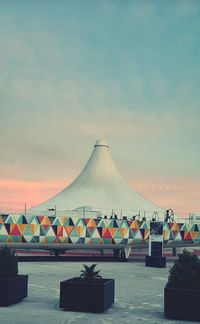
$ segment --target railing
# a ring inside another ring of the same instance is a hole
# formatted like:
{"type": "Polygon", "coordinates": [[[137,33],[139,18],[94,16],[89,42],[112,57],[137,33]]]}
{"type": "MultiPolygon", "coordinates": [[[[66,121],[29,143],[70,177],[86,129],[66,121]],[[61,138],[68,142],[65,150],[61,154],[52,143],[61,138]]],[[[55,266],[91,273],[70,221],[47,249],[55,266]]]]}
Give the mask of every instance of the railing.
{"type": "MultiPolygon", "coordinates": [[[[126,209],[121,209],[115,210],[111,208],[99,207],[98,210],[94,210],[90,207],[83,207],[75,209],[71,206],[57,205],[51,208],[38,212],[43,215],[57,216],[61,216],[65,215],[73,217],[75,216],[80,217],[87,218],[107,217],[108,219],[113,217],[117,217],[117,219],[121,219],[125,218],[135,220],[142,220],[146,219],[150,220],[152,219],[162,221],[164,221],[166,217],[166,211],[160,212],[149,210],[138,210],[134,209],[130,210],[126,209]]],[[[0,202],[0,214],[16,214],[35,215],[37,212],[30,209],[34,206],[30,205],[32,204],[24,203],[4,202],[0,202]]],[[[190,213],[176,211],[174,214],[174,222],[184,222],[189,223],[189,218],[191,221],[190,213]]]]}

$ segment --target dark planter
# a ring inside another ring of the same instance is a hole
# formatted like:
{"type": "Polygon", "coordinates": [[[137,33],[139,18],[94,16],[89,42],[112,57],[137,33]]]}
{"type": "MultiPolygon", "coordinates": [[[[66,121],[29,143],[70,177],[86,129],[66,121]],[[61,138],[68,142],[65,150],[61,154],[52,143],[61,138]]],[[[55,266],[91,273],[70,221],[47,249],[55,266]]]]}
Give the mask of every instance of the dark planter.
{"type": "Polygon", "coordinates": [[[6,279],[0,279],[0,306],[8,306],[15,303],[19,302],[23,298],[27,297],[28,275],[16,275],[18,276],[12,278],[6,279]]]}
{"type": "Polygon", "coordinates": [[[165,287],[164,292],[164,314],[166,318],[180,320],[200,321],[200,289],[191,289],[171,288],[168,283],[165,287]]]}
{"type": "Polygon", "coordinates": [[[76,277],[60,282],[60,307],[70,311],[91,312],[98,313],[103,312],[111,306],[114,302],[114,289],[115,291],[114,283],[115,283],[114,279],[98,279],[89,281],[81,279],[76,277]]]}
{"type": "Polygon", "coordinates": [[[158,256],[146,256],[145,259],[145,265],[149,267],[165,268],[166,266],[166,257],[158,256]]]}

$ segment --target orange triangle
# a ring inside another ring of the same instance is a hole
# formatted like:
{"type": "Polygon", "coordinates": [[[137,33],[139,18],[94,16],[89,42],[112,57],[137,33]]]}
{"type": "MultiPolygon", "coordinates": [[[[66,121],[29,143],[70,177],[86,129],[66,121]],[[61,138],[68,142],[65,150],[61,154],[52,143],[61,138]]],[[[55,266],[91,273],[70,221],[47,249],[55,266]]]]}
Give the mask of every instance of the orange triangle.
{"type": "Polygon", "coordinates": [[[81,226],[77,226],[75,227],[79,237],[80,237],[83,231],[83,227],[81,226]]]}
{"type": "Polygon", "coordinates": [[[36,233],[35,232],[35,224],[29,224],[29,228],[32,234],[36,233]]]}
{"type": "Polygon", "coordinates": [[[24,231],[27,226],[30,226],[26,224],[19,224],[17,225],[19,230],[22,235],[24,231]]]}
{"type": "Polygon", "coordinates": [[[198,235],[198,232],[193,231],[189,233],[191,233],[192,240],[195,240],[198,235]]]}
{"type": "Polygon", "coordinates": [[[62,237],[63,235],[63,226],[57,226],[57,235],[58,237],[62,237]]]}
{"type": "Polygon", "coordinates": [[[178,231],[179,229],[179,227],[177,223],[173,223],[172,227],[170,228],[174,231],[178,231]]]}
{"type": "Polygon", "coordinates": [[[68,236],[69,236],[72,231],[74,227],[75,226],[64,226],[64,228],[68,236]]]}
{"type": "Polygon", "coordinates": [[[88,223],[87,224],[88,227],[96,227],[96,223],[95,223],[94,219],[90,219],[88,223]]]}
{"type": "Polygon", "coordinates": [[[144,232],[144,240],[146,240],[148,238],[149,234],[149,229],[145,229],[144,232]]]}
{"type": "Polygon", "coordinates": [[[134,228],[138,229],[139,228],[138,223],[137,221],[132,221],[131,226],[130,224],[130,228],[134,228]]]}

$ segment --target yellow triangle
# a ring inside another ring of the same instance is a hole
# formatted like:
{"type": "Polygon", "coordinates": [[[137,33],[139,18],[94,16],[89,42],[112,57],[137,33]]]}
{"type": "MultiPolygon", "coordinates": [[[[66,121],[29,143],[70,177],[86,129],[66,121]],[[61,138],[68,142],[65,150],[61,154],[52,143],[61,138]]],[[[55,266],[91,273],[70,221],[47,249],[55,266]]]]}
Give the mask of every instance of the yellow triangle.
{"type": "Polygon", "coordinates": [[[113,238],[115,236],[117,229],[118,228],[109,228],[109,230],[113,238]]]}
{"type": "Polygon", "coordinates": [[[44,216],[42,220],[41,224],[46,225],[51,225],[51,224],[50,220],[48,216],[44,216]]]}
{"type": "Polygon", "coordinates": [[[64,216],[60,216],[62,217],[59,217],[60,223],[62,225],[64,225],[67,219],[68,218],[64,216]]]}

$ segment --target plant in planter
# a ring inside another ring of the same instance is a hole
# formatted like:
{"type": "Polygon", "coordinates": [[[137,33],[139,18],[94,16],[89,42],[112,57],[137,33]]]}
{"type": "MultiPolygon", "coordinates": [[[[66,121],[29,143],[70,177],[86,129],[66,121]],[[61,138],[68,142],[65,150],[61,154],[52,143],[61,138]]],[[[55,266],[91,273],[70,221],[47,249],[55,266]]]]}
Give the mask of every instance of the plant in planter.
{"type": "Polygon", "coordinates": [[[26,275],[18,275],[18,261],[14,251],[13,253],[6,245],[1,251],[0,249],[0,306],[8,306],[15,303],[19,302],[22,298],[27,297],[27,290],[28,276],[26,275]]]}
{"type": "Polygon", "coordinates": [[[102,312],[109,308],[114,302],[114,279],[103,279],[99,274],[100,271],[95,271],[96,263],[90,266],[84,265],[84,270],[81,270],[81,275],[78,277],[76,277],[60,282],[60,307],[70,311],[93,312],[102,312]]]}
{"type": "Polygon", "coordinates": [[[178,258],[170,269],[170,272],[167,285],[165,286],[164,293],[164,313],[166,317],[171,319],[188,320],[200,320],[200,302],[199,304],[200,296],[200,261],[197,256],[190,253],[185,249],[182,254],[179,254],[178,258]]]}
{"type": "Polygon", "coordinates": [[[94,270],[96,266],[96,264],[91,265],[90,267],[86,265],[83,265],[85,269],[86,270],[81,270],[81,273],[80,278],[84,279],[85,280],[89,280],[102,279],[102,277],[98,274],[100,271],[101,270],[97,271],[94,271],[94,270]]]}

